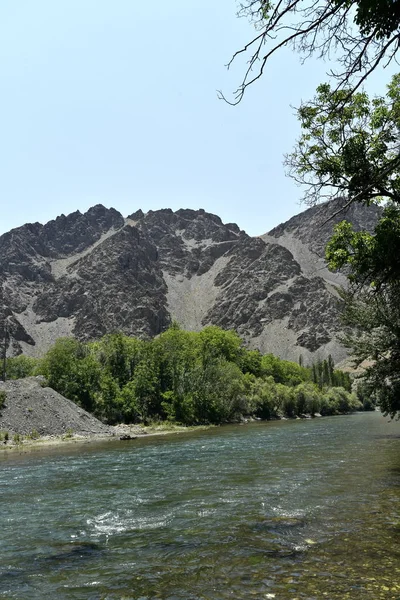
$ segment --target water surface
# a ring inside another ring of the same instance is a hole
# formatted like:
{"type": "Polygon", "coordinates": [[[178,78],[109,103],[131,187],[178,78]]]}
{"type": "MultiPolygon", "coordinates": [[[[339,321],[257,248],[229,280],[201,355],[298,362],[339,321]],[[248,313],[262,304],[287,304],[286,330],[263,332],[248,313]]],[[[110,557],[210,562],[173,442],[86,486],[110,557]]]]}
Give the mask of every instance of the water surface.
{"type": "Polygon", "coordinates": [[[283,599],[400,599],[400,422],[389,422],[377,412],[351,416],[233,426],[182,435],[47,451],[39,454],[2,456],[0,460],[0,596],[8,599],[145,600],[156,598],[171,600],[270,598],[283,599]]]}

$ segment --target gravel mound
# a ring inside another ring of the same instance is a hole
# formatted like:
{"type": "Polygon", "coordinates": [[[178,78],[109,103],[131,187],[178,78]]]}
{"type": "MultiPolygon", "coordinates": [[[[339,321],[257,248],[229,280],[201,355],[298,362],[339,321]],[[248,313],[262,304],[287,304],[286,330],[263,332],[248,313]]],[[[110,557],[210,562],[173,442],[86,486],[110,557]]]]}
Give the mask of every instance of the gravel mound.
{"type": "Polygon", "coordinates": [[[84,436],[90,436],[95,434],[112,435],[114,429],[104,424],[87,412],[49,387],[42,387],[44,380],[40,377],[30,377],[23,379],[0,382],[0,394],[3,390],[6,394],[5,405],[0,410],[0,431],[7,431],[11,434],[29,434],[35,430],[41,435],[62,435],[68,432],[84,436]]]}

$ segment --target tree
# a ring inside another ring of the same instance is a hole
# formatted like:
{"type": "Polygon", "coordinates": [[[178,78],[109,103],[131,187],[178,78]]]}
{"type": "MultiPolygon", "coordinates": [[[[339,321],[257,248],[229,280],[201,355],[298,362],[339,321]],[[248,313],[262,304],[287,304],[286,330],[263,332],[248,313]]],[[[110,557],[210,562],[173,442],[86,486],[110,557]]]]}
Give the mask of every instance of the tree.
{"type": "Polygon", "coordinates": [[[105,371],[113,378],[117,380],[119,386],[122,387],[131,379],[134,374],[136,366],[139,364],[141,354],[143,347],[143,343],[138,339],[125,336],[121,333],[106,334],[98,341],[89,344],[90,351],[95,357],[105,371]]]}
{"type": "MultiPolygon", "coordinates": [[[[334,234],[326,249],[326,256],[331,269],[345,269],[350,284],[348,290],[342,292],[344,303],[344,320],[349,329],[342,341],[351,351],[357,365],[366,363],[365,383],[377,397],[383,411],[393,417],[400,408],[398,397],[400,386],[400,265],[398,259],[400,248],[400,75],[395,75],[389,85],[386,96],[370,99],[365,92],[357,92],[349,97],[349,90],[332,90],[329,85],[320,85],[313,101],[302,106],[298,112],[303,132],[293,152],[287,157],[290,173],[298,182],[306,186],[305,199],[312,204],[327,196],[346,196],[347,202],[344,207],[355,202],[366,204],[380,202],[384,207],[374,232],[355,231],[352,225],[345,221],[336,226],[334,234]]],[[[333,382],[338,386],[338,377],[334,374],[333,382]]],[[[339,385],[346,385],[344,378],[339,385]]]]}
{"type": "Polygon", "coordinates": [[[287,385],[296,385],[308,380],[310,376],[308,369],[293,362],[280,359],[272,354],[267,354],[261,357],[261,374],[264,376],[272,376],[275,382],[287,385]]]}
{"type": "Polygon", "coordinates": [[[72,338],[59,338],[51,349],[47,352],[37,371],[44,375],[47,380],[48,385],[69,399],[75,402],[81,406],[86,410],[93,411],[95,403],[96,394],[100,385],[100,366],[89,352],[86,345],[72,338]]]}
{"type": "MultiPolygon", "coordinates": [[[[240,4],[239,16],[249,18],[258,32],[253,38],[234,54],[228,66],[240,55],[244,54],[248,59],[248,64],[241,83],[235,93],[233,104],[238,104],[242,99],[246,89],[262,76],[269,60],[285,46],[291,47],[300,54],[303,61],[312,56],[327,58],[334,56],[338,63],[338,69],[329,73],[335,81],[335,89],[339,91],[347,88],[345,99],[355,93],[370,74],[380,65],[386,65],[394,59],[399,47],[400,0],[307,0],[245,0],[240,4]]],[[[221,92],[220,96],[225,99],[221,92]]]]}
{"type": "Polygon", "coordinates": [[[216,359],[223,358],[228,361],[240,364],[243,356],[242,340],[235,331],[221,329],[217,326],[206,326],[199,334],[201,350],[200,351],[203,364],[205,365],[210,361],[215,361],[216,359]]]}
{"type": "Polygon", "coordinates": [[[353,289],[342,293],[345,299],[344,322],[348,327],[348,332],[341,340],[350,349],[356,366],[363,365],[364,371],[362,379],[364,394],[367,390],[370,396],[375,397],[383,413],[393,418],[400,410],[400,281],[393,281],[382,286],[378,289],[365,287],[360,291],[354,292],[353,289]]]}
{"type": "Polygon", "coordinates": [[[364,92],[359,92],[347,99],[350,89],[334,90],[327,84],[319,85],[314,99],[299,108],[298,115],[303,132],[294,149],[286,158],[289,175],[305,188],[304,201],[312,205],[323,199],[338,196],[348,198],[348,204],[356,201],[368,204],[378,199],[384,199],[396,202],[400,201],[400,73],[391,78],[386,97],[371,98],[364,92]]]}
{"type": "Polygon", "coordinates": [[[400,206],[389,204],[383,211],[382,216],[376,226],[373,234],[364,231],[356,232],[351,224],[345,221],[335,227],[335,232],[326,249],[326,256],[332,269],[338,270],[346,266],[350,269],[348,276],[355,290],[372,286],[375,294],[385,286],[395,283],[400,280],[400,267],[398,259],[400,248],[400,206]]]}
{"type": "Polygon", "coordinates": [[[34,375],[36,368],[38,368],[40,363],[40,359],[30,357],[23,355],[19,355],[19,356],[7,358],[6,367],[6,371],[8,379],[17,379],[26,377],[34,375]]]}

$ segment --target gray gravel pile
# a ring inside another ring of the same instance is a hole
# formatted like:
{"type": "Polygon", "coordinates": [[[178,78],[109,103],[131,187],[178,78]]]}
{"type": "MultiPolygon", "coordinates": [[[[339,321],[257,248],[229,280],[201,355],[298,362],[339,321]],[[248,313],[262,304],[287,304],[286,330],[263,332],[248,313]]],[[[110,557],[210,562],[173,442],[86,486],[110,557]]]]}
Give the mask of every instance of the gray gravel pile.
{"type": "Polygon", "coordinates": [[[104,424],[87,412],[49,387],[42,387],[44,380],[40,377],[29,377],[24,379],[0,382],[0,394],[3,390],[6,394],[5,405],[0,410],[0,431],[8,431],[11,435],[16,433],[26,435],[36,430],[40,435],[62,435],[69,432],[80,435],[87,436],[96,434],[113,435],[113,429],[104,424]]]}

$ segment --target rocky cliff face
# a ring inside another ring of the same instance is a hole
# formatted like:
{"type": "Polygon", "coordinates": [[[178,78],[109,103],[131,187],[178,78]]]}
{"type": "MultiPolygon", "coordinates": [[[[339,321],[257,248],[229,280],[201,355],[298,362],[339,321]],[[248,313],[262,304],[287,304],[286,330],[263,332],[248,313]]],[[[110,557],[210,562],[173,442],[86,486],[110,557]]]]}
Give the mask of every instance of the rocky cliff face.
{"type": "Polygon", "coordinates": [[[139,210],[125,219],[116,210],[97,205],[84,214],[76,212],[45,224],[28,224],[0,236],[0,338],[4,335],[5,316],[10,334],[9,354],[24,352],[31,355],[42,355],[58,337],[71,335],[86,340],[117,330],[140,336],[154,336],[163,331],[174,318],[186,329],[197,330],[208,323],[236,329],[250,346],[291,359],[321,357],[331,353],[337,361],[346,355],[335,337],[340,328],[337,286],[346,282],[344,276],[329,273],[323,259],[323,249],[332,232],[333,225],[344,218],[351,220],[357,228],[373,229],[379,209],[356,205],[337,215],[345,202],[337,200],[307,210],[259,238],[251,238],[235,224],[223,224],[220,218],[201,210],[162,210],[145,213],[139,210]]]}

